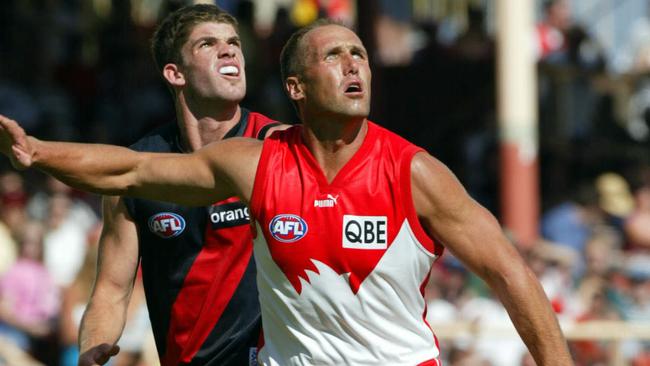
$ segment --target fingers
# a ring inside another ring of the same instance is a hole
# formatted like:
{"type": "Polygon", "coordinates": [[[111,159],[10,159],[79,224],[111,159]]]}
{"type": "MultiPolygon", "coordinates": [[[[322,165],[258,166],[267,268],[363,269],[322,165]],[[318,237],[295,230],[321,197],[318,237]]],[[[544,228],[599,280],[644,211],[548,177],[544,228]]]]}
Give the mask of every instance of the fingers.
{"type": "Polygon", "coordinates": [[[32,165],[32,150],[27,138],[25,131],[19,126],[17,122],[5,116],[0,115],[0,150],[10,158],[13,166],[17,169],[24,169],[32,165]]]}
{"type": "Polygon", "coordinates": [[[104,365],[113,356],[117,355],[119,352],[119,346],[115,345],[103,344],[98,347],[99,351],[95,357],[95,362],[100,365],[104,365]]]}
{"type": "Polygon", "coordinates": [[[15,168],[21,170],[31,166],[32,162],[32,156],[20,147],[16,146],[12,146],[13,157],[12,158],[12,163],[15,168]]]}
{"type": "Polygon", "coordinates": [[[108,353],[110,357],[117,355],[119,353],[120,349],[120,347],[116,345],[113,345],[109,351],[108,353]]]}
{"type": "Polygon", "coordinates": [[[96,346],[80,355],[78,364],[81,366],[98,366],[106,364],[110,358],[118,354],[120,349],[119,346],[104,343],[96,346]]]}
{"type": "Polygon", "coordinates": [[[0,114],[0,126],[4,127],[7,123],[11,123],[8,121],[12,121],[12,120],[5,116],[0,114]]]}
{"type": "Polygon", "coordinates": [[[17,122],[3,115],[0,115],[0,127],[5,131],[11,136],[13,137],[20,136],[24,136],[25,134],[24,130],[19,126],[17,122]]]}
{"type": "Polygon", "coordinates": [[[10,154],[9,148],[13,143],[11,136],[11,134],[6,126],[9,122],[6,117],[0,115],[0,148],[3,154],[10,154]]]}
{"type": "Polygon", "coordinates": [[[10,139],[16,144],[24,144],[26,138],[26,134],[23,128],[15,121],[5,116],[0,115],[0,128],[6,132],[2,134],[5,135],[10,139]]]}

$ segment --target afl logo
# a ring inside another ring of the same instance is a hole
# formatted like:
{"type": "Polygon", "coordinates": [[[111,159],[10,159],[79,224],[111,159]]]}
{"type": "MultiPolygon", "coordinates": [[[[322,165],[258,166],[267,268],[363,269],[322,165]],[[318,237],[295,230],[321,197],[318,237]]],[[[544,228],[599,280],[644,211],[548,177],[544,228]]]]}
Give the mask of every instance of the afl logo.
{"type": "Polygon", "coordinates": [[[288,243],[294,242],[299,240],[305,236],[308,230],[308,227],[305,221],[299,216],[290,214],[281,214],[275,216],[271,221],[269,225],[269,230],[273,238],[281,242],[288,243]]]}
{"type": "Polygon", "coordinates": [[[177,214],[168,212],[163,212],[152,216],[149,219],[148,224],[151,231],[162,238],[166,239],[178,236],[185,230],[185,221],[183,217],[177,214]]]}

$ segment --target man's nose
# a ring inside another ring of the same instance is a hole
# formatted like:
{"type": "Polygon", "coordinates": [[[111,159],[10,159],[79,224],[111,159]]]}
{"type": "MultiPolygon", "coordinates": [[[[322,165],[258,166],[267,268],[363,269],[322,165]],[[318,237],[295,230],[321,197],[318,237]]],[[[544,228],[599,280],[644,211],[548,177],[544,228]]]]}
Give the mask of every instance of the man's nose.
{"type": "Polygon", "coordinates": [[[224,44],[220,46],[218,55],[221,59],[222,58],[226,57],[231,58],[235,57],[235,46],[234,46],[230,44],[224,44]]]}
{"type": "Polygon", "coordinates": [[[359,68],[358,62],[353,55],[349,54],[345,54],[344,59],[344,73],[345,75],[352,74],[358,74],[359,68]]]}

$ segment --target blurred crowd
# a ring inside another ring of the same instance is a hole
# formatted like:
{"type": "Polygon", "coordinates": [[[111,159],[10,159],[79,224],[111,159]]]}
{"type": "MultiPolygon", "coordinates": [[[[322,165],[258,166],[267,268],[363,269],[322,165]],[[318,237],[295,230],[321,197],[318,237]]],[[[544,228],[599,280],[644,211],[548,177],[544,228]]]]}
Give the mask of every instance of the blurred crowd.
{"type": "MultiPolygon", "coordinates": [[[[97,215],[97,198],[73,190],[54,178],[40,177],[45,183],[43,189],[31,191],[24,177],[13,171],[5,171],[0,176],[0,364],[15,365],[76,365],[78,356],[77,338],[80,321],[91,291],[95,276],[101,223],[97,215]]],[[[120,341],[122,352],[112,365],[135,365],[138,360],[156,360],[156,354],[140,277],[135,286],[124,337],[120,341]]]]}
{"type": "MultiPolygon", "coordinates": [[[[614,320],[650,323],[650,37],[649,4],[634,22],[634,32],[614,60],[606,44],[591,30],[598,21],[598,1],[536,1],[538,19],[530,50],[538,57],[540,168],[542,202],[541,239],[532,247],[520,245],[521,252],[540,279],[562,323],[614,320]],[[582,23],[571,11],[592,3],[593,24],[582,23]]],[[[278,63],[280,49],[292,31],[320,16],[338,17],[356,28],[370,52],[373,71],[372,119],[427,149],[450,167],[476,199],[499,217],[498,163],[493,2],[476,0],[351,1],[286,0],[260,1],[216,1],[238,18],[246,62],[248,93],[242,105],[291,124],[297,120],[281,86],[278,63]]],[[[149,56],[149,40],[158,20],[188,1],[172,0],[6,0],[0,6],[0,112],[19,121],[31,135],[49,139],[130,144],[149,129],[174,119],[173,103],[149,56]]],[[[0,364],[76,365],[77,328],[94,281],[100,225],[99,197],[76,191],[36,171],[14,172],[5,161],[0,162],[0,364]]],[[[477,324],[510,324],[505,311],[480,282],[447,252],[436,264],[427,287],[428,319],[433,325],[465,321],[477,324]]],[[[500,340],[490,336],[443,342],[445,365],[531,365],[523,344],[515,338],[500,340]]],[[[140,283],[136,283],[127,329],[121,341],[122,352],[112,365],[157,364],[140,283]]],[[[617,348],[611,342],[575,341],[570,343],[577,365],[607,365],[620,356],[630,365],[650,365],[650,344],[630,339],[617,348]]],[[[620,9],[637,2],[621,1],[620,9]]]]}
{"type": "MultiPolygon", "coordinates": [[[[539,125],[541,186],[543,211],[540,226],[540,239],[534,246],[517,245],[538,277],[563,325],[595,320],[617,320],[650,326],[650,135],[650,104],[647,98],[650,75],[650,46],[649,9],[636,20],[628,19],[635,30],[629,43],[615,60],[608,58],[607,51],[588,26],[577,21],[571,11],[579,1],[541,1],[534,47],[538,62],[539,125]]],[[[505,310],[480,281],[447,253],[436,265],[427,286],[428,307],[427,318],[431,324],[447,325],[462,321],[477,328],[497,327],[494,333],[476,331],[470,335],[443,342],[444,358],[449,365],[534,365],[522,342],[518,340],[505,310]]],[[[497,186],[498,150],[494,120],[494,104],[480,104],[471,102],[462,113],[472,113],[472,117],[461,120],[449,134],[459,139],[456,145],[447,146],[460,162],[451,159],[452,165],[475,198],[498,214],[497,186]],[[469,125],[475,127],[474,131],[460,132],[469,125]]],[[[464,63],[482,68],[469,78],[459,82],[469,84],[455,98],[460,105],[475,96],[484,102],[492,101],[493,96],[486,98],[472,89],[485,87],[484,93],[494,93],[492,38],[486,34],[480,10],[469,7],[467,32],[442,52],[451,52],[464,63]]],[[[620,343],[597,340],[576,340],[569,343],[576,365],[650,365],[650,343],[637,340],[627,340],[620,343]]],[[[475,71],[452,57],[451,61],[464,70],[475,71]]],[[[440,118],[456,118],[456,114],[439,114],[440,118]]],[[[438,137],[448,141],[448,134],[438,137]]]]}
{"type": "MultiPolygon", "coordinates": [[[[542,217],[541,228],[542,238],[532,247],[519,246],[522,254],[540,281],[562,325],[594,320],[617,320],[650,325],[650,169],[645,168],[632,185],[618,173],[608,172],[601,174],[593,181],[585,181],[571,198],[548,209],[542,217]]],[[[450,255],[446,254],[435,266],[427,287],[428,307],[427,318],[431,324],[444,325],[458,321],[467,322],[480,326],[510,328],[510,338],[500,339],[501,333],[486,333],[475,338],[466,337],[446,344],[441,348],[447,352],[448,365],[531,365],[524,344],[514,336],[515,332],[503,307],[490,295],[485,286],[450,255]]],[[[603,341],[570,341],[570,346],[576,365],[612,365],[614,359],[623,360],[625,365],[648,365],[650,361],[650,343],[634,340],[625,341],[621,344],[603,341]]]]}

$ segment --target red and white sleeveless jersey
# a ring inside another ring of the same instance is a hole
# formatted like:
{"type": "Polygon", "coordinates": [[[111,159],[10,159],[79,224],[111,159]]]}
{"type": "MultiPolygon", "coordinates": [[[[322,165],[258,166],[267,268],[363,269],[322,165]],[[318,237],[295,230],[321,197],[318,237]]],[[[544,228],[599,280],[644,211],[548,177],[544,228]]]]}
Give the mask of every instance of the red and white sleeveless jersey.
{"type": "Polygon", "coordinates": [[[410,163],[415,153],[421,149],[381,127],[369,122],[367,135],[360,148],[330,184],[302,139],[300,125],[276,133],[265,141],[256,176],[251,202],[251,210],[257,222],[257,237],[254,244],[264,335],[259,361],[264,365],[349,365],[362,364],[399,365],[437,365],[439,352],[434,334],[425,320],[426,308],[423,292],[433,262],[443,251],[427,235],[419,224],[412,199],[410,180],[410,163]]]}

